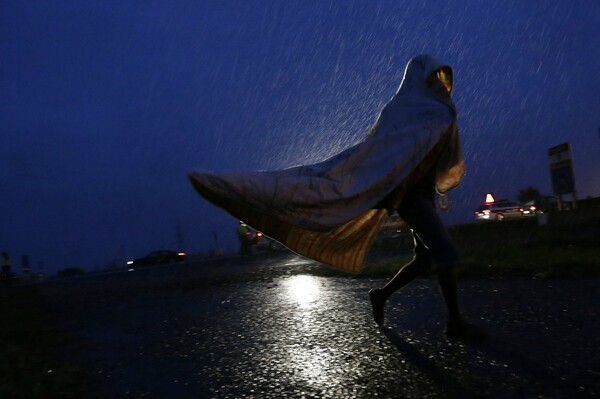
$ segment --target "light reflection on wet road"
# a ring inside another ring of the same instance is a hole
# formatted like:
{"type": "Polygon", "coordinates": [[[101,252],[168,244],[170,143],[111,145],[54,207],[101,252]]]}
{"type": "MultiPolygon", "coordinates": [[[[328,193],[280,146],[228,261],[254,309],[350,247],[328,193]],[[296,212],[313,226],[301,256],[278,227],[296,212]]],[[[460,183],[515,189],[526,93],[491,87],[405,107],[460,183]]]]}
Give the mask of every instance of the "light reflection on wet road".
{"type": "Polygon", "coordinates": [[[157,269],[98,281],[93,279],[48,285],[45,292],[51,317],[84,339],[74,342],[68,353],[91,368],[91,397],[216,398],[254,397],[258,398],[309,397],[345,398],[452,397],[574,397],[600,393],[598,379],[600,364],[594,352],[598,347],[597,281],[545,281],[533,280],[464,282],[463,302],[471,319],[491,329],[492,337],[480,344],[462,344],[446,340],[443,335],[443,306],[434,281],[419,280],[392,299],[386,310],[387,327],[379,330],[372,321],[366,293],[384,281],[307,275],[316,264],[293,255],[263,258],[244,264],[234,261],[209,267],[186,265],[177,270],[157,269]]]}

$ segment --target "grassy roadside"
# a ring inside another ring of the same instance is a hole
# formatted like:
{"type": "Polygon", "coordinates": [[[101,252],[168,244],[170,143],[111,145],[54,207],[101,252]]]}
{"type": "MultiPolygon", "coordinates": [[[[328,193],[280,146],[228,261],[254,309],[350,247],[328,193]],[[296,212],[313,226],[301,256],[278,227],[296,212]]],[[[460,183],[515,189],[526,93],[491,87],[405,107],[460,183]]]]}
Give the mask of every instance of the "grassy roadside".
{"type": "Polygon", "coordinates": [[[66,333],[51,329],[45,326],[40,310],[39,297],[34,289],[23,287],[0,286],[0,315],[2,322],[0,330],[0,398],[80,398],[85,384],[85,374],[83,370],[65,363],[59,360],[59,349],[69,338],[66,333]]]}
{"type": "MultiPolygon", "coordinates": [[[[482,223],[451,227],[449,231],[461,251],[462,261],[458,272],[462,277],[475,278],[500,278],[523,277],[559,278],[600,277],[600,226],[591,225],[575,226],[538,226],[534,218],[509,221],[482,223]]],[[[369,277],[391,276],[403,262],[410,260],[409,255],[404,257],[368,262],[362,275],[369,277]]],[[[388,239],[380,240],[374,245],[379,251],[407,249],[412,247],[408,232],[393,240],[388,239]]]]}

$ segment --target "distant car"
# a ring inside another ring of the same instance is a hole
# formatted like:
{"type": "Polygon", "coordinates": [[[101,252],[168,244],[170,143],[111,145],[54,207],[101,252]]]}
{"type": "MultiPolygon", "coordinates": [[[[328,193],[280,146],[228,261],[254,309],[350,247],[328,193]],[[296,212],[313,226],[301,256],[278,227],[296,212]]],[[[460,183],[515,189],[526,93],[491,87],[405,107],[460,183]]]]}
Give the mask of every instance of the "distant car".
{"type": "Polygon", "coordinates": [[[547,196],[545,197],[541,197],[535,200],[529,201],[524,204],[524,215],[534,215],[551,211],[555,211],[559,209],[559,200],[557,197],[547,196]]]}
{"type": "Polygon", "coordinates": [[[499,200],[492,203],[481,205],[475,213],[477,220],[502,220],[509,218],[522,217],[524,214],[524,209],[523,205],[517,202],[506,200],[499,200]]]}
{"type": "Polygon", "coordinates": [[[284,247],[276,241],[266,236],[260,231],[256,231],[254,235],[253,242],[255,249],[263,251],[271,251],[280,250],[284,247]]]}
{"type": "Polygon", "coordinates": [[[183,252],[179,252],[167,250],[161,250],[150,253],[142,258],[127,261],[127,265],[131,268],[137,266],[147,266],[161,264],[165,264],[181,262],[185,261],[187,255],[183,252]]]}

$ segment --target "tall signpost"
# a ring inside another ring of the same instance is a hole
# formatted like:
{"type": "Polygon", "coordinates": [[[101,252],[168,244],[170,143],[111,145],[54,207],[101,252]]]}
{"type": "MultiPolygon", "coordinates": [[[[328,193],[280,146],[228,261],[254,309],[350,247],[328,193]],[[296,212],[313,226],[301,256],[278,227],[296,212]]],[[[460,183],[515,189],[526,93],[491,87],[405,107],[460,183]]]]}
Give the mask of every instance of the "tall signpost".
{"type": "Polygon", "coordinates": [[[573,170],[571,144],[567,142],[550,148],[548,151],[550,168],[550,172],[554,194],[558,196],[562,203],[562,195],[568,194],[572,194],[573,202],[573,209],[576,209],[577,205],[575,182],[573,170]]]}

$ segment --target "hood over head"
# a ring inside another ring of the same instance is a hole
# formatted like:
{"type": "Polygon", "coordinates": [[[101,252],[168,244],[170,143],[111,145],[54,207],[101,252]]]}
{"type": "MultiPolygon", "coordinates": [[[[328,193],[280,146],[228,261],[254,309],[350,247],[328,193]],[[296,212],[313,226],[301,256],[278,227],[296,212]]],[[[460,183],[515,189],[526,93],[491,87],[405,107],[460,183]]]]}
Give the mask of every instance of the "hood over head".
{"type": "Polygon", "coordinates": [[[434,113],[437,119],[436,123],[443,123],[450,124],[456,117],[456,109],[450,94],[453,80],[451,67],[439,61],[431,55],[420,55],[411,59],[407,64],[402,82],[394,95],[381,111],[374,125],[367,136],[395,134],[399,129],[421,123],[431,118],[434,113]],[[440,78],[444,79],[450,87],[449,92],[440,78]]]}
{"type": "Polygon", "coordinates": [[[431,55],[423,54],[412,58],[408,63],[405,70],[404,76],[396,95],[399,96],[421,96],[432,97],[449,105],[454,109],[454,105],[450,97],[453,84],[453,75],[452,68],[448,65],[441,62],[431,55]],[[444,83],[441,79],[446,80],[450,90],[448,90],[444,87],[444,83]]]}

